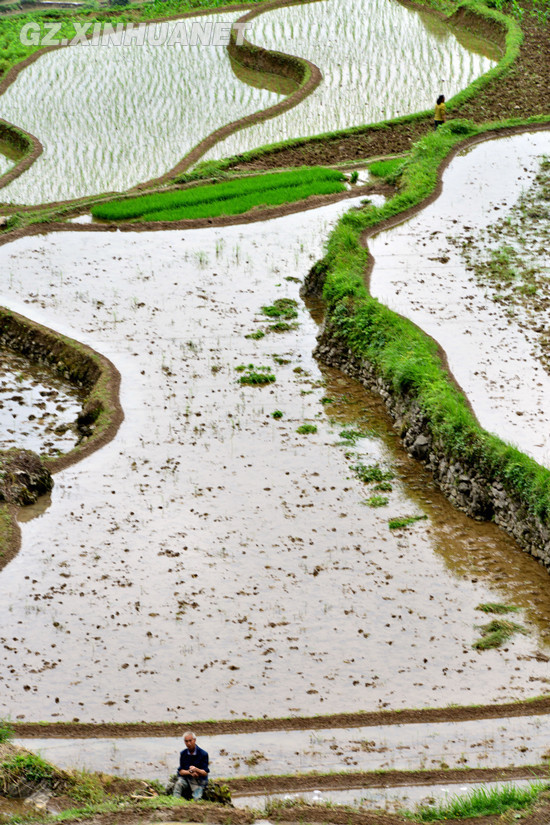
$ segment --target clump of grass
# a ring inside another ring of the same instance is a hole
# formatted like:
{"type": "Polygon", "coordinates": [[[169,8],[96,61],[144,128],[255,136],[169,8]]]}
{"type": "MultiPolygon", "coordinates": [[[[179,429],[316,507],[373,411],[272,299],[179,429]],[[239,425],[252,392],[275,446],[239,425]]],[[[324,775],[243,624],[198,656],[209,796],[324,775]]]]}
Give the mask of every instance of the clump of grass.
{"type": "Polygon", "coordinates": [[[400,176],[404,165],[404,158],[393,158],[391,159],[376,161],[369,165],[369,172],[374,176],[382,178],[389,183],[395,183],[400,176]]]}
{"type": "Polygon", "coordinates": [[[0,743],[7,742],[13,737],[14,733],[12,724],[8,720],[4,719],[0,719],[0,743]]]}
{"type": "Polygon", "coordinates": [[[367,499],[365,503],[370,507],[374,508],[384,506],[388,504],[389,500],[386,496],[374,495],[367,499]]]}
{"type": "Polygon", "coordinates": [[[297,433],[302,434],[313,434],[317,433],[317,426],[313,424],[306,423],[299,426],[296,430],[297,433]]]}
{"type": "Polygon", "coordinates": [[[271,413],[271,417],[275,419],[281,419],[283,416],[284,415],[282,411],[278,410],[276,410],[271,413]]]}
{"type": "Polygon", "coordinates": [[[481,637],[473,643],[472,648],[479,650],[484,650],[499,647],[517,633],[528,635],[527,629],[523,626],[513,622],[499,619],[495,619],[485,625],[476,627],[481,632],[481,637]]]}
{"type": "Polygon", "coordinates": [[[499,815],[509,810],[523,810],[532,806],[541,792],[548,789],[548,783],[537,782],[527,787],[519,787],[512,785],[505,785],[501,787],[488,789],[484,787],[478,788],[463,796],[454,796],[434,806],[419,807],[413,812],[403,812],[406,817],[422,822],[429,822],[478,816],[484,816],[499,815]]]}
{"type": "Polygon", "coordinates": [[[259,329],[255,331],[246,335],[245,336],[246,339],[250,339],[257,340],[261,339],[265,336],[265,332],[263,330],[259,329]]]}
{"type": "Polygon", "coordinates": [[[508,605],[500,603],[482,603],[477,605],[475,609],[486,613],[497,614],[505,614],[513,612],[517,612],[521,609],[517,606],[513,605],[508,605]]]}
{"type": "Polygon", "coordinates": [[[239,383],[245,385],[260,386],[272,383],[276,381],[275,375],[271,372],[271,368],[265,366],[255,367],[252,363],[246,366],[242,365],[235,368],[238,371],[243,373],[239,379],[239,383]]]}
{"type": "Polygon", "coordinates": [[[389,492],[393,490],[393,486],[390,482],[386,481],[384,481],[375,485],[373,489],[376,491],[385,492],[389,492]]]}
{"type": "Polygon", "coordinates": [[[368,436],[368,433],[360,430],[350,429],[345,429],[340,432],[340,438],[350,443],[351,444],[355,444],[358,439],[364,438],[368,436]]]}
{"type": "Polygon", "coordinates": [[[6,794],[10,786],[17,785],[22,781],[37,784],[43,781],[51,781],[54,776],[54,767],[36,754],[32,753],[18,753],[0,764],[0,788],[3,794],[6,794]]]}
{"type": "Polygon", "coordinates": [[[365,483],[380,482],[386,481],[394,478],[394,473],[389,470],[383,470],[378,463],[375,463],[366,465],[360,461],[358,464],[352,466],[351,468],[358,478],[365,483]]]}
{"type": "Polygon", "coordinates": [[[298,315],[297,307],[298,305],[296,300],[289,298],[279,298],[270,305],[262,306],[261,310],[264,315],[271,318],[283,319],[287,321],[296,318],[298,315]]]}
{"type": "Polygon", "coordinates": [[[292,325],[285,321],[277,321],[268,328],[268,331],[271,332],[282,333],[292,329],[297,325],[292,325]]]}
{"type": "Polygon", "coordinates": [[[351,172],[350,179],[350,183],[353,184],[357,183],[359,175],[359,171],[355,170],[351,172]]]}
{"type": "Polygon", "coordinates": [[[419,515],[417,516],[413,516],[399,517],[391,519],[388,522],[389,529],[400,529],[405,528],[418,521],[427,519],[427,515],[419,515]]]}

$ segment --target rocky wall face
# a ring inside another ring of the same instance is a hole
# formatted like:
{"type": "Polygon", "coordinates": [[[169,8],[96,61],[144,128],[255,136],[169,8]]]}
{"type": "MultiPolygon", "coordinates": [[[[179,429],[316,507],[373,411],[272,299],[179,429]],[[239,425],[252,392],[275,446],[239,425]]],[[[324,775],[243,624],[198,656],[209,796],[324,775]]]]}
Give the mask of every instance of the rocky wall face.
{"type": "Polygon", "coordinates": [[[347,375],[361,382],[367,389],[378,392],[394,420],[394,426],[409,454],[426,465],[433,475],[439,487],[452,504],[472,517],[481,520],[492,520],[514,538],[522,548],[539,560],[550,570],[550,529],[497,481],[486,478],[477,468],[460,460],[460,456],[449,455],[443,444],[433,437],[428,420],[423,413],[414,397],[398,394],[393,387],[377,374],[373,366],[353,355],[329,323],[325,323],[313,355],[325,364],[338,368],[347,375]]]}

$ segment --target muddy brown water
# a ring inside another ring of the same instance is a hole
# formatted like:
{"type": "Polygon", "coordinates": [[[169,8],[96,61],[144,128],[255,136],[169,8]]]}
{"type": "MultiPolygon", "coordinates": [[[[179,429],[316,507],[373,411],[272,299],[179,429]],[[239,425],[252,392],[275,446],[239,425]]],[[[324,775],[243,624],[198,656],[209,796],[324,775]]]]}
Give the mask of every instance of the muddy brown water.
{"type": "Polygon", "coordinates": [[[22,239],[0,250],[0,269],[13,272],[11,290],[0,296],[0,302],[98,349],[115,363],[122,375],[121,399],[126,417],[115,440],[83,462],[58,474],[50,506],[23,526],[22,550],[0,575],[0,600],[3,612],[0,714],[19,719],[140,720],[276,715],[507,700],[539,694],[547,689],[550,604],[547,573],[491,525],[475,523],[451,509],[419,467],[401,451],[378,400],[335,371],[321,371],[311,356],[317,328],[306,308],[298,302],[297,329],[256,340],[244,336],[270,325],[260,308],[284,296],[298,301],[298,282],[321,253],[329,227],[350,202],[250,226],[156,233],[63,234],[22,239]],[[530,635],[514,637],[505,647],[480,653],[471,647],[485,618],[475,606],[491,600],[517,604],[530,635]],[[386,506],[373,508],[363,503],[374,493],[350,469],[358,461],[380,464],[396,473],[386,506]],[[241,386],[236,366],[271,367],[277,382],[262,388],[241,386]],[[428,515],[406,530],[389,530],[390,517],[428,515]],[[339,434],[345,428],[367,433],[353,443],[339,434]],[[296,432],[304,422],[318,427],[314,434],[296,432]]]}

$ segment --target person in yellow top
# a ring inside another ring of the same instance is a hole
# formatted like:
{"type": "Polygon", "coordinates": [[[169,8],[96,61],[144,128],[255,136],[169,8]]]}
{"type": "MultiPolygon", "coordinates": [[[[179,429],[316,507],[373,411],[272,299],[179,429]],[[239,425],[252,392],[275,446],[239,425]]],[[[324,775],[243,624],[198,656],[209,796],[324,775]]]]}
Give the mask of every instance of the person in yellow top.
{"type": "Polygon", "coordinates": [[[436,129],[446,121],[446,116],[445,95],[439,95],[436,102],[434,117],[434,129],[436,129]]]}

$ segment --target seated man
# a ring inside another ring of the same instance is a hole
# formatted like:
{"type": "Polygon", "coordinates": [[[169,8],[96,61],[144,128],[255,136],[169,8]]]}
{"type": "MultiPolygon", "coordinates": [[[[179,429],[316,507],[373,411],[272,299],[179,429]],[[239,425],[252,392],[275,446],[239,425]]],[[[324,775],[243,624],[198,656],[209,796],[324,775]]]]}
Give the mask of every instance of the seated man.
{"type": "Polygon", "coordinates": [[[185,749],[181,751],[179,764],[178,775],[173,791],[173,795],[187,799],[201,799],[208,781],[209,765],[208,753],[196,745],[196,738],[194,732],[188,731],[184,735],[185,749]]]}

